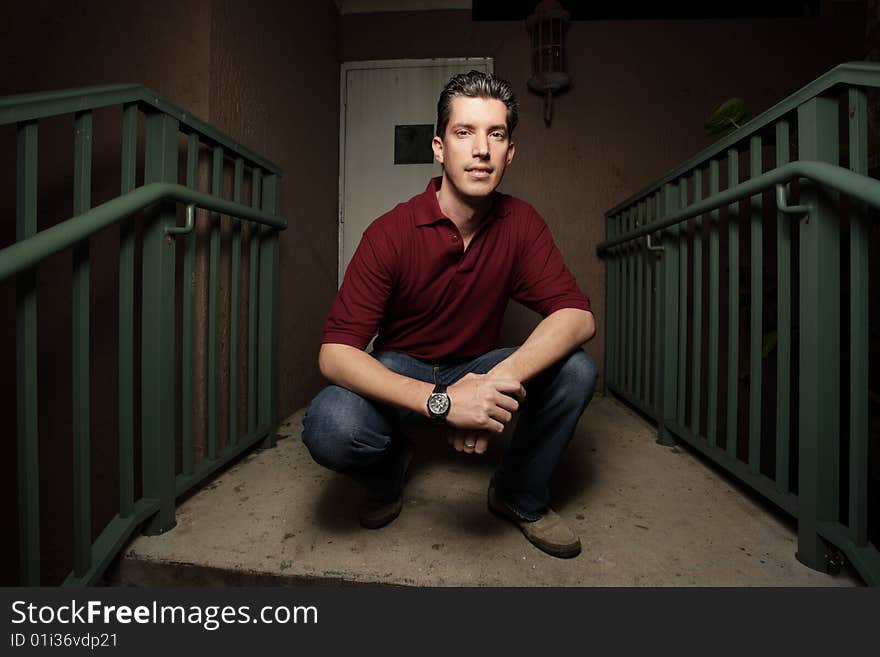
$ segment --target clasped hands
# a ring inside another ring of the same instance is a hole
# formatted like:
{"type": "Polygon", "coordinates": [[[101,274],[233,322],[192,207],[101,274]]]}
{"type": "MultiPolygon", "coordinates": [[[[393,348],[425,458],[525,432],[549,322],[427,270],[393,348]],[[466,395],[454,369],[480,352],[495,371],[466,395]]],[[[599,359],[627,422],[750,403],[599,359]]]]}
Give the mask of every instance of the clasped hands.
{"type": "Polygon", "coordinates": [[[493,434],[501,434],[512,419],[526,393],[521,383],[514,379],[490,372],[486,374],[469,373],[446,389],[450,399],[450,410],[446,419],[449,426],[447,439],[456,451],[481,454],[485,452],[493,434]]]}

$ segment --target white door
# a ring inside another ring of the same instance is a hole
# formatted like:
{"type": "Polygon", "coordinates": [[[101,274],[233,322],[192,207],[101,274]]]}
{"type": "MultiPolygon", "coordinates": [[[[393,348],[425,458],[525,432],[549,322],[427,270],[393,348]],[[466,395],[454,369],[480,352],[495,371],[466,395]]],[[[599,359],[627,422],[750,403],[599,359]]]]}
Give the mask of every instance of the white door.
{"type": "Polygon", "coordinates": [[[400,203],[423,191],[430,178],[441,173],[430,152],[430,140],[434,133],[438,96],[451,76],[474,69],[486,72],[493,72],[493,60],[489,57],[448,59],[347,62],[342,65],[341,78],[340,198],[339,209],[339,283],[366,227],[376,218],[400,203]]]}

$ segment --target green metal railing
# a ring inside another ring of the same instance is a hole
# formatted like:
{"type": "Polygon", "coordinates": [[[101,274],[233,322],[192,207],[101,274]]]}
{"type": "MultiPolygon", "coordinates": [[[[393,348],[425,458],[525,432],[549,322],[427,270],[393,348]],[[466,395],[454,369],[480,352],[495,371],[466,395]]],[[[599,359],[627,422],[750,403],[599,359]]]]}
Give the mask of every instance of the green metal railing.
{"type": "Polygon", "coordinates": [[[276,375],[278,283],[278,232],[287,222],[277,214],[279,168],[140,85],[120,85],[0,98],[0,124],[17,126],[16,243],[0,251],[0,281],[14,277],[17,290],[16,318],[20,584],[40,585],[40,523],[37,378],[38,371],[36,269],[50,254],[73,248],[72,302],[73,438],[73,568],[64,584],[83,585],[95,583],[130,536],[141,526],[146,534],[161,533],[175,526],[175,499],[256,443],[272,447],[278,420],[276,375]],[[119,437],[119,511],[93,541],[91,510],[89,298],[90,278],[89,236],[115,223],[120,226],[119,277],[119,392],[119,437]],[[74,114],[74,216],[38,233],[38,138],[41,119],[74,114]],[[210,211],[210,276],[208,281],[207,456],[196,461],[193,443],[194,333],[195,207],[210,211]],[[93,122],[96,108],[118,106],[122,113],[120,196],[96,207],[91,207],[93,122]],[[229,439],[221,450],[217,440],[221,213],[231,217],[229,404],[229,439]],[[238,309],[242,307],[242,220],[248,220],[249,266],[246,432],[239,436],[239,331],[238,309]],[[184,240],[180,361],[175,363],[175,266],[177,237],[184,240]],[[134,307],[136,247],[134,214],[143,211],[141,307],[134,307]],[[142,494],[135,498],[135,396],[140,394],[142,494]],[[175,467],[175,367],[180,370],[182,467],[175,467]],[[198,191],[199,161],[202,150],[211,152],[210,193],[198,191]],[[144,185],[137,187],[139,121],[143,115],[144,185]],[[185,185],[177,184],[180,134],[186,137],[185,185]],[[233,166],[232,200],[222,198],[224,165],[233,166]],[[246,171],[250,172],[251,206],[241,204],[246,171]],[[177,227],[176,204],[186,204],[186,226],[177,227]],[[141,381],[134,381],[134,358],[141,358],[141,381]],[[135,344],[135,321],[141,321],[139,354],[135,344]]]}
{"type": "Polygon", "coordinates": [[[687,443],[798,519],[798,560],[823,572],[838,566],[843,552],[868,584],[880,584],[880,553],[869,538],[869,441],[868,406],[869,299],[868,280],[869,224],[880,205],[880,182],[868,176],[868,92],[880,85],[880,66],[864,63],[840,65],[606,213],[607,240],[597,248],[607,263],[606,381],[609,389],[657,421],[660,444],[687,443]],[[787,196],[797,188],[799,205],[790,205],[787,196]]]}

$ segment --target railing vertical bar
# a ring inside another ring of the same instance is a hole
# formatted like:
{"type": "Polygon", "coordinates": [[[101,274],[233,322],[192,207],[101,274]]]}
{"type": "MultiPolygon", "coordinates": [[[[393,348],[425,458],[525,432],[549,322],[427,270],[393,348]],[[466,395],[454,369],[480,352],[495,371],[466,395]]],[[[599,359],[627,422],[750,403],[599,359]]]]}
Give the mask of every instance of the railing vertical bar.
{"type": "MultiPolygon", "coordinates": [[[[211,461],[217,458],[218,389],[217,384],[219,353],[218,354],[220,265],[221,222],[219,213],[210,212],[211,227],[209,251],[209,300],[208,323],[208,457],[211,461]]],[[[218,197],[222,196],[224,154],[222,146],[214,146],[213,151],[211,194],[218,197]]]]}
{"type": "MultiPolygon", "coordinates": [[[[616,249],[612,249],[608,253],[607,263],[605,269],[608,281],[605,287],[605,328],[605,380],[612,386],[616,385],[613,368],[615,344],[614,335],[617,330],[614,324],[614,311],[617,295],[616,282],[616,274],[617,260],[616,249]]],[[[605,219],[605,234],[608,239],[614,239],[614,218],[606,214],[605,219]]]]}
{"type": "MultiPolygon", "coordinates": [[[[754,474],[760,474],[761,459],[762,369],[763,330],[763,233],[762,229],[763,215],[763,194],[758,194],[750,198],[750,222],[751,226],[750,253],[751,290],[749,311],[750,315],[749,422],[749,469],[754,474]]],[[[762,174],[762,164],[763,142],[761,137],[756,135],[750,139],[750,178],[754,178],[762,174]]]]}
{"type": "MultiPolygon", "coordinates": [[[[194,361],[195,285],[196,231],[195,227],[184,239],[183,285],[182,294],[182,320],[181,411],[182,458],[181,463],[182,474],[186,476],[192,475],[194,471],[193,434],[194,396],[194,361]]],[[[198,189],[198,173],[200,149],[199,135],[193,131],[187,136],[186,185],[192,189],[198,189]]]]}
{"type": "MultiPolygon", "coordinates": [[[[625,337],[626,325],[627,261],[627,243],[622,243],[619,247],[618,255],[619,259],[618,265],[619,279],[619,300],[617,309],[618,329],[619,327],[617,358],[616,363],[616,375],[622,390],[626,391],[626,341],[625,337]]],[[[617,227],[620,236],[627,232],[626,219],[626,211],[622,211],[617,218],[617,227]]]]}
{"type": "MultiPolygon", "coordinates": [[[[702,383],[701,376],[702,334],[702,275],[703,271],[702,258],[702,216],[694,217],[693,276],[693,319],[692,324],[693,330],[691,392],[691,410],[690,425],[694,435],[700,435],[700,416],[702,383]]],[[[702,189],[703,181],[701,168],[694,171],[694,203],[700,202],[702,198],[702,189]]]]}
{"type": "MultiPolygon", "coordinates": [[[[658,443],[671,446],[676,442],[667,427],[668,421],[675,419],[677,410],[678,371],[679,291],[680,264],[679,260],[678,227],[666,229],[663,241],[663,253],[664,269],[662,313],[663,354],[662,379],[662,422],[659,427],[658,443]]],[[[668,183],[663,186],[662,201],[664,208],[664,216],[668,216],[678,211],[679,199],[674,184],[668,183]]]]}
{"type": "MultiPolygon", "coordinates": [[[[790,429],[791,353],[792,324],[791,319],[791,218],[778,209],[777,214],[777,382],[776,391],[776,490],[781,493],[787,493],[789,488],[790,429]]],[[[775,127],[775,135],[776,167],[789,163],[790,135],[790,127],[788,121],[778,121],[775,127]]]]}
{"type": "MultiPolygon", "coordinates": [[[[73,247],[72,298],[72,409],[73,457],[73,532],[74,574],[79,577],[85,574],[91,566],[91,524],[90,391],[90,350],[89,339],[90,297],[90,277],[89,240],[85,239],[73,247]]],[[[90,110],[75,114],[74,157],[74,177],[73,211],[74,216],[84,213],[91,208],[91,185],[93,114],[90,110]]]]}
{"type": "MultiPolygon", "coordinates": [[[[644,403],[646,399],[646,393],[642,368],[644,355],[643,350],[644,322],[643,310],[644,296],[644,279],[645,251],[642,245],[643,238],[639,238],[636,242],[636,303],[635,324],[637,328],[635,346],[635,376],[634,395],[640,402],[644,403]]],[[[639,228],[644,225],[644,207],[640,202],[637,206],[637,215],[636,224],[639,228]]]]}
{"type": "MultiPolygon", "coordinates": [[[[654,302],[655,296],[654,287],[655,283],[654,272],[654,259],[653,252],[647,249],[647,236],[645,253],[646,261],[646,297],[645,306],[646,328],[645,351],[645,399],[647,408],[654,408],[654,388],[651,376],[652,371],[653,343],[656,330],[656,325],[654,321],[654,302]]],[[[645,201],[645,220],[647,224],[651,224],[653,215],[652,208],[652,200],[649,196],[645,201]]]]}
{"type": "MultiPolygon", "coordinates": [[[[655,281],[657,293],[655,297],[654,366],[654,406],[658,431],[662,431],[663,423],[663,390],[661,386],[663,370],[664,344],[662,336],[664,329],[664,297],[667,287],[665,280],[665,265],[669,255],[661,251],[655,266],[655,281]]],[[[659,190],[655,195],[655,208],[657,221],[662,220],[665,215],[663,197],[659,190]]]]}
{"type": "MultiPolygon", "coordinates": [[[[615,360],[614,364],[615,374],[615,380],[621,389],[625,388],[624,374],[624,365],[625,343],[623,337],[623,331],[625,319],[624,307],[625,289],[625,245],[621,244],[618,248],[616,254],[617,297],[615,301],[615,324],[617,328],[617,334],[615,338],[615,360]]],[[[618,214],[615,218],[615,233],[619,236],[624,233],[623,214],[618,214]]]]}
{"type": "MultiPolygon", "coordinates": [[[[230,351],[229,402],[229,444],[237,444],[239,435],[238,427],[239,421],[239,364],[240,318],[241,254],[241,223],[239,219],[231,217],[232,227],[230,301],[230,326],[229,347],[230,351]]],[[[240,204],[243,184],[244,163],[241,157],[235,159],[233,187],[233,201],[240,204]]]]}
{"type": "MultiPolygon", "coordinates": [[[[720,215],[719,210],[711,210],[709,214],[709,288],[708,292],[709,304],[708,382],[707,399],[707,441],[709,446],[713,447],[717,445],[718,425],[718,406],[719,384],[718,361],[720,357],[719,344],[720,280],[720,242],[719,229],[720,215]]],[[[709,196],[715,196],[720,190],[720,167],[718,159],[711,159],[709,165],[709,196]]]]}
{"type": "MultiPolygon", "coordinates": [[[[727,393],[727,410],[726,451],[731,458],[735,459],[737,454],[738,386],[739,358],[739,229],[739,202],[728,205],[728,339],[727,352],[728,360],[727,393]]],[[[739,183],[739,151],[735,148],[728,150],[728,189],[739,183]]]]}
{"type": "MultiPolygon", "coordinates": [[[[17,449],[19,528],[19,584],[23,586],[40,586],[39,448],[38,431],[38,370],[36,272],[31,270],[17,276],[16,341],[16,380],[18,444],[17,449]]],[[[19,243],[37,233],[38,176],[38,122],[28,122],[17,125],[16,226],[16,239],[19,243]]]]}
{"type": "MultiPolygon", "coordinates": [[[[627,351],[629,347],[626,342],[627,328],[629,324],[629,318],[626,314],[627,306],[626,297],[629,290],[629,245],[625,241],[620,247],[620,303],[617,309],[617,315],[620,321],[620,349],[617,353],[617,375],[620,380],[620,386],[625,392],[629,392],[629,382],[626,375],[627,371],[627,351]]],[[[629,229],[627,211],[623,210],[618,217],[618,226],[621,235],[625,235],[629,229]]]]}
{"type": "MultiPolygon", "coordinates": [[[[854,542],[860,546],[866,545],[868,528],[868,407],[869,373],[868,368],[869,338],[869,236],[863,207],[859,206],[851,213],[850,230],[850,373],[849,390],[850,394],[849,491],[849,529],[854,542]]],[[[864,175],[868,174],[868,159],[867,98],[864,89],[850,88],[848,92],[849,120],[849,166],[854,172],[864,175]]]]}
{"type": "MultiPolygon", "coordinates": [[[[143,497],[159,499],[160,509],[148,522],[143,531],[147,535],[161,533],[175,526],[174,391],[174,364],[175,352],[174,327],[175,245],[165,231],[176,224],[175,204],[162,202],[145,210],[143,238],[142,378],[143,497]]],[[[170,116],[150,110],[146,118],[145,183],[177,181],[179,123],[170,116]]]]}
{"type": "MultiPolygon", "coordinates": [[[[120,223],[119,288],[119,364],[118,368],[119,404],[119,467],[120,471],[119,498],[120,517],[125,518],[130,517],[134,510],[134,465],[135,461],[134,440],[134,364],[134,344],[135,248],[134,219],[129,217],[120,223]]],[[[138,124],[138,108],[136,102],[124,105],[122,117],[121,182],[120,190],[123,195],[133,190],[136,184],[138,124]]]]}
{"type": "MultiPolygon", "coordinates": [[[[267,229],[260,241],[259,262],[259,318],[258,323],[259,345],[259,421],[261,426],[269,426],[269,432],[262,444],[263,447],[273,447],[276,442],[276,430],[278,421],[277,398],[278,322],[278,263],[278,230],[267,229]]],[[[264,183],[262,206],[264,211],[277,214],[278,206],[278,175],[274,174],[267,177],[264,183]]]]}
{"type": "MultiPolygon", "coordinates": [[[[798,559],[815,569],[828,570],[824,544],[817,531],[819,522],[837,520],[839,508],[840,318],[840,232],[837,220],[837,194],[802,181],[800,202],[812,207],[808,220],[800,223],[800,259],[799,426],[798,559]]],[[[836,164],[839,156],[837,99],[833,97],[814,97],[798,107],[799,157],[804,160],[824,161],[836,164]]]]}
{"type": "MultiPolygon", "coordinates": [[[[678,371],[677,412],[676,416],[678,423],[682,426],[686,425],[685,415],[686,407],[686,390],[687,317],[688,303],[687,294],[688,272],[688,245],[687,222],[678,223],[676,230],[678,240],[679,260],[678,291],[679,299],[678,344],[678,371]]],[[[677,185],[679,196],[679,208],[684,208],[688,205],[687,200],[687,183],[685,178],[680,178],[677,185]]]]}
{"type": "MultiPolygon", "coordinates": [[[[627,356],[626,379],[626,389],[630,395],[634,395],[635,383],[635,282],[636,241],[632,240],[627,243],[627,303],[625,310],[627,316],[626,331],[627,356]]],[[[635,226],[635,208],[631,208],[626,211],[627,221],[627,231],[631,232],[635,226]]]]}
{"type": "MultiPolygon", "coordinates": [[[[617,347],[616,336],[617,332],[616,315],[618,290],[617,289],[617,249],[613,249],[609,254],[608,266],[606,270],[608,278],[606,289],[607,293],[606,302],[608,321],[608,334],[606,338],[606,359],[607,381],[612,385],[618,385],[615,375],[614,367],[617,347]]],[[[616,237],[615,224],[615,216],[606,216],[606,233],[609,239],[616,237]]]]}
{"type": "MultiPolygon", "coordinates": [[[[248,314],[249,325],[248,332],[248,397],[247,401],[248,415],[248,433],[255,431],[257,426],[257,324],[259,268],[259,245],[260,241],[259,226],[251,222],[249,232],[249,281],[248,314]]],[[[252,171],[252,207],[261,208],[262,170],[256,167],[252,171]]]]}

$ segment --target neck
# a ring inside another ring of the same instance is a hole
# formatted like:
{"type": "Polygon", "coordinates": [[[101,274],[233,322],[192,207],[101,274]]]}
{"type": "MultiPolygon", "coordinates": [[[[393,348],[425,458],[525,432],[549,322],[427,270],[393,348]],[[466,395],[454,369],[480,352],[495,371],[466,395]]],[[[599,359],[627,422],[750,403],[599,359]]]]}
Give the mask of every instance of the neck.
{"type": "Polygon", "coordinates": [[[462,234],[466,236],[475,230],[492,205],[494,197],[494,192],[486,197],[475,198],[462,196],[457,194],[451,184],[447,182],[444,174],[441,187],[437,194],[438,203],[443,214],[455,223],[462,234]]]}

